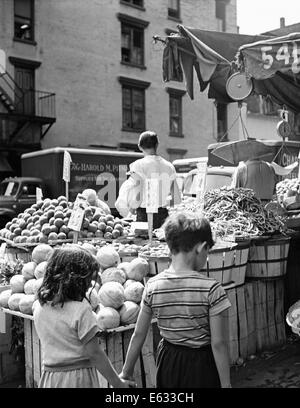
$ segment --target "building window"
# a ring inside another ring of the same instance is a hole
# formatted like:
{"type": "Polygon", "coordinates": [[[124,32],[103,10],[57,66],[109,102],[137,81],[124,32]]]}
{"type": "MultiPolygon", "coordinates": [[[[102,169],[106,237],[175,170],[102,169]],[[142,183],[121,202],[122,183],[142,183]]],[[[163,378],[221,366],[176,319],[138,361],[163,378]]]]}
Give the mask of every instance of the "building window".
{"type": "Polygon", "coordinates": [[[34,0],[14,0],[14,38],[27,41],[34,41],[34,0]]]}
{"type": "Polygon", "coordinates": [[[221,20],[221,31],[225,32],[226,30],[226,7],[228,0],[215,0],[215,6],[216,6],[215,10],[216,10],[215,14],[217,19],[221,20]]]}
{"type": "Polygon", "coordinates": [[[149,22],[119,13],[118,12],[118,17],[121,22],[121,61],[122,63],[136,66],[144,68],[144,29],[148,26],[149,22]]]}
{"type": "Polygon", "coordinates": [[[168,17],[170,17],[179,20],[180,18],[180,0],[168,0],[168,17]]]}
{"type": "Polygon", "coordinates": [[[136,27],[130,26],[122,22],[122,37],[121,56],[122,62],[129,63],[137,65],[144,65],[144,30],[136,27]]]}
{"type": "Polygon", "coordinates": [[[144,6],[144,0],[121,0],[120,3],[125,3],[132,6],[140,8],[143,8],[144,6]]]}
{"type": "Polygon", "coordinates": [[[223,142],[228,141],[228,137],[227,112],[227,104],[219,103],[217,103],[217,138],[218,142],[223,142]]]}
{"type": "Polygon", "coordinates": [[[169,94],[169,135],[172,136],[183,137],[182,130],[183,126],[182,125],[182,98],[186,91],[175,89],[170,88],[166,88],[166,90],[169,94]]]}
{"type": "Polygon", "coordinates": [[[150,83],[142,81],[132,79],[124,77],[119,77],[119,80],[122,86],[122,129],[129,131],[142,131],[146,129],[145,110],[145,89],[149,87],[150,83]]]}

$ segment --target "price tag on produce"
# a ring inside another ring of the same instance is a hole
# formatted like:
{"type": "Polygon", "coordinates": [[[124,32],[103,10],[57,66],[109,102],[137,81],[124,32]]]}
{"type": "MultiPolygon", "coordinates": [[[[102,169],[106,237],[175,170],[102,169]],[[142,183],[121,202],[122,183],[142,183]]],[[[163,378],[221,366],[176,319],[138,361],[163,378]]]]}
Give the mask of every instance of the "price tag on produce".
{"type": "Polygon", "coordinates": [[[197,164],[198,173],[195,177],[197,184],[196,190],[196,194],[197,200],[199,204],[200,210],[202,212],[204,208],[204,197],[206,184],[207,166],[207,161],[203,162],[201,162],[197,164]]]}
{"type": "Polygon", "coordinates": [[[158,212],[159,202],[159,180],[155,179],[149,179],[146,179],[146,212],[149,213],[156,213],[158,212]]]}
{"type": "Polygon", "coordinates": [[[75,199],[74,205],[68,224],[68,228],[72,229],[71,230],[79,232],[81,229],[85,211],[85,201],[84,199],[77,196],[76,201],[75,199]]]}
{"type": "Polygon", "coordinates": [[[63,180],[66,182],[70,182],[70,167],[72,160],[70,153],[68,151],[64,151],[63,168],[63,180]]]}
{"type": "Polygon", "coordinates": [[[43,198],[43,193],[41,188],[37,187],[36,188],[36,202],[38,202],[42,200],[43,198]]]}

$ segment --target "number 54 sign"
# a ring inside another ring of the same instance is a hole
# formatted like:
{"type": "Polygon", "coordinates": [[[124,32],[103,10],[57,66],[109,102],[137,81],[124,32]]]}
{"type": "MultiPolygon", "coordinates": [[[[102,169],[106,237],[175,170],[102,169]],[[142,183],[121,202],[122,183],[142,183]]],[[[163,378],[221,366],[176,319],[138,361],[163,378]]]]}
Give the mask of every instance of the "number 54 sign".
{"type": "Polygon", "coordinates": [[[256,79],[265,79],[274,75],[277,71],[286,72],[290,70],[292,73],[297,74],[300,72],[300,35],[295,33],[284,37],[263,41],[259,41],[252,44],[248,44],[240,47],[240,53],[244,61],[246,70],[250,75],[256,79]]]}
{"type": "Polygon", "coordinates": [[[265,46],[261,47],[261,53],[263,64],[264,69],[276,68],[273,65],[277,66],[276,70],[279,69],[277,65],[280,65],[280,68],[285,67],[288,69],[291,68],[292,72],[296,74],[300,72],[300,57],[299,59],[300,50],[297,43],[295,42],[291,44],[285,43],[279,47],[269,46],[265,46]]]}

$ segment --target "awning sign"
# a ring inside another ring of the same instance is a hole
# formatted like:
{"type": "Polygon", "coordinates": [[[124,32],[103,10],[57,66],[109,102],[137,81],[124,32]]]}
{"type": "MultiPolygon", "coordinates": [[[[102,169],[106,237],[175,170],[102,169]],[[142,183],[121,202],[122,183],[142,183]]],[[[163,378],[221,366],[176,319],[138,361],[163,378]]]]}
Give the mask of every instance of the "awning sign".
{"type": "Polygon", "coordinates": [[[300,71],[300,36],[295,34],[292,35],[265,41],[261,41],[240,47],[240,51],[244,58],[245,67],[247,72],[256,79],[265,79],[274,76],[277,70],[284,73],[290,72],[297,75],[300,71]]]}

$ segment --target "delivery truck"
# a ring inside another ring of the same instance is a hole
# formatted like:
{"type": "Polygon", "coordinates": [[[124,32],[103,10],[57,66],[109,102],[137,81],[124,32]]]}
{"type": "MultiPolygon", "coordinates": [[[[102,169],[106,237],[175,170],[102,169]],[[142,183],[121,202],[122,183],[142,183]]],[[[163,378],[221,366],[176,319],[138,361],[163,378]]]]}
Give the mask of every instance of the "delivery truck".
{"type": "Polygon", "coordinates": [[[56,147],[24,154],[21,157],[21,177],[9,177],[0,182],[0,227],[28,207],[35,203],[37,199],[37,193],[44,197],[55,198],[68,193],[70,201],[74,201],[77,194],[88,188],[96,190],[99,198],[107,203],[111,209],[112,213],[117,213],[114,205],[117,198],[120,186],[126,179],[130,163],[142,157],[142,153],[127,151],[122,151],[60,147],[56,147]],[[70,180],[67,184],[63,178],[65,150],[69,153],[71,160],[70,167],[70,180]]]}

